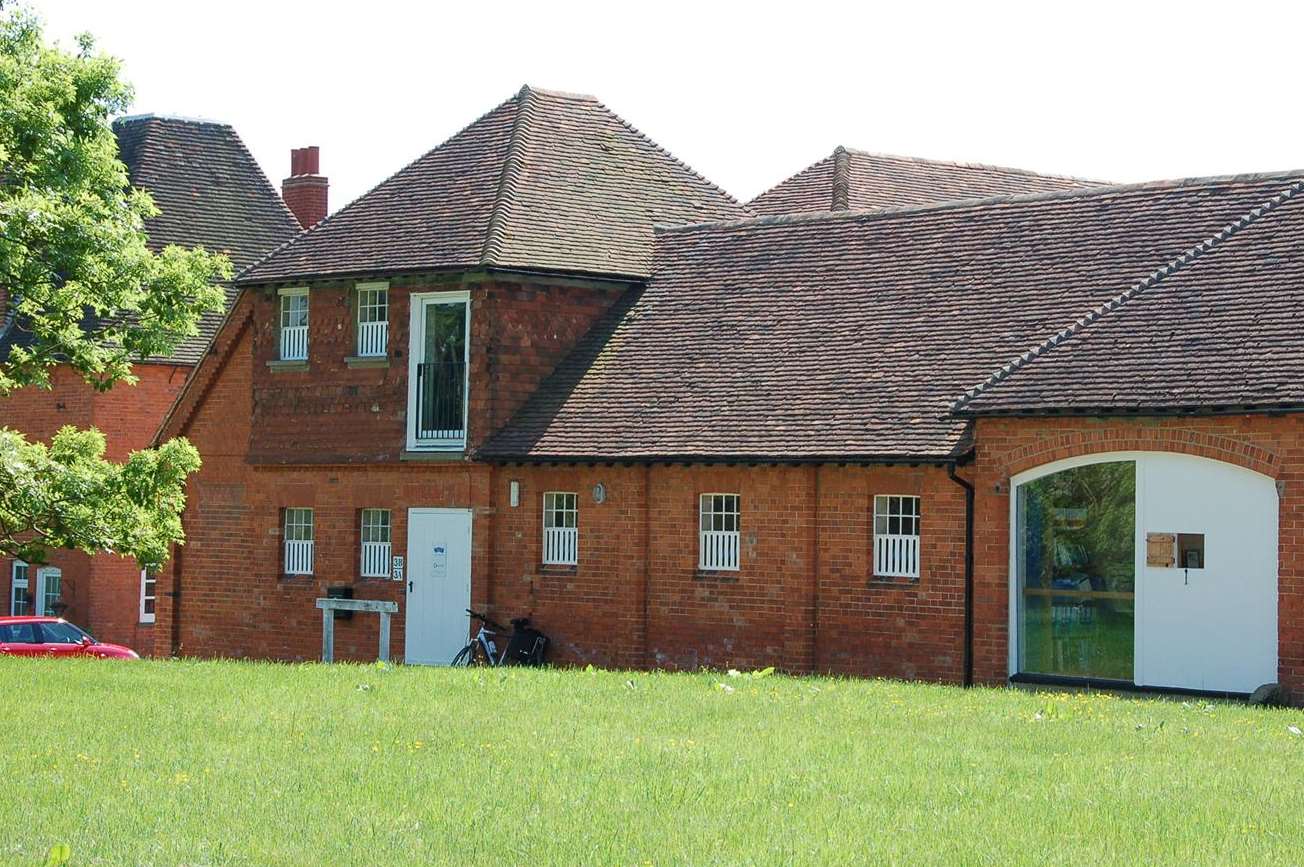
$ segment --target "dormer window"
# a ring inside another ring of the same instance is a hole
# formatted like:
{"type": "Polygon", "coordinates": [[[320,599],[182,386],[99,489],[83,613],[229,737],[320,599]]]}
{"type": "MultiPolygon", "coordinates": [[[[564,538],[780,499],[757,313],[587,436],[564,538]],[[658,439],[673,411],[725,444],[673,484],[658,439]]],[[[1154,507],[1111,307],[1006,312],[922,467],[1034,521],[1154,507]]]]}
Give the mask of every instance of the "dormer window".
{"type": "Polygon", "coordinates": [[[308,357],[308,327],[309,305],[308,289],[304,287],[279,289],[280,308],[279,358],[283,361],[306,361],[308,357]]]}
{"type": "Polygon", "coordinates": [[[387,352],[388,330],[388,283],[381,283],[363,283],[357,285],[357,332],[356,355],[361,358],[383,358],[387,352]]]}
{"type": "Polygon", "coordinates": [[[412,450],[455,450],[464,448],[466,440],[469,330],[469,296],[467,292],[414,293],[411,297],[411,343],[409,357],[408,446],[412,450]]]}

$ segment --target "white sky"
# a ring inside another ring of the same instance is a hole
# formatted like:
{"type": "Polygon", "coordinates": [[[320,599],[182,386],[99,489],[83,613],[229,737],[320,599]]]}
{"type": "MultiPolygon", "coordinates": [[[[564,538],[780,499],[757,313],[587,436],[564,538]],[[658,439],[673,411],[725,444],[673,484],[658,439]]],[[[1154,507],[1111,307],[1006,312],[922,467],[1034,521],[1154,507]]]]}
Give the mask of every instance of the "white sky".
{"type": "Polygon", "coordinates": [[[761,3],[498,2],[441,3],[210,0],[29,0],[48,23],[47,35],[71,47],[73,33],[90,31],[103,49],[125,60],[125,75],[137,88],[135,111],[198,116],[232,122],[275,185],[287,172],[291,147],[319,144],[335,210],[511,95],[523,84],[590,93],[684,161],[744,201],[832,151],[835,145],[1124,181],[1304,167],[1299,106],[1301,73],[1293,38],[1304,21],[1304,6],[1126,2],[931,5],[910,3],[836,5],[803,0],[771,8],[761,3]]]}

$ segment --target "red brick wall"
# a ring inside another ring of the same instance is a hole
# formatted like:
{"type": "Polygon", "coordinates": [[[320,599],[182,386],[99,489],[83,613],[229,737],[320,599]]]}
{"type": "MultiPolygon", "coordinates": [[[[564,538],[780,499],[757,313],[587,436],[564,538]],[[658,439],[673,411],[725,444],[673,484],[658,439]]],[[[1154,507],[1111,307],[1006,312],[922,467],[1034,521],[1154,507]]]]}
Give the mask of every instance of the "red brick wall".
{"type": "MultiPolygon", "coordinates": [[[[106,436],[106,458],[122,462],[132,451],[147,448],[157,427],[184,384],[190,368],[184,365],[140,364],[132,370],[139,380],[135,385],[120,384],[99,394],[70,368],[61,365],[52,372],[52,389],[26,388],[0,400],[0,424],[23,432],[30,439],[48,441],[61,426],[96,427],[106,436]]],[[[61,551],[50,554],[49,564],[61,568],[65,617],[82,626],[101,640],[128,645],[146,654],[153,645],[152,627],[139,622],[139,566],[132,560],[108,554],[87,555],[79,552],[61,551]]],[[[12,563],[4,560],[1,581],[5,589],[4,606],[7,613],[12,563]]],[[[35,571],[33,567],[30,588],[35,593],[35,571]]]]}
{"type": "Polygon", "coordinates": [[[350,368],[344,360],[355,354],[354,289],[350,286],[319,286],[312,289],[309,320],[309,371],[271,370],[266,363],[279,357],[279,297],[271,290],[254,296],[253,395],[255,434],[249,448],[253,463],[366,463],[396,460],[405,448],[409,335],[409,297],[412,292],[468,290],[471,297],[469,447],[473,449],[510,418],[532,391],[619,296],[621,289],[595,284],[553,284],[496,280],[462,280],[460,275],[441,282],[406,283],[391,280],[389,295],[389,367],[350,368]]]}
{"type": "Polygon", "coordinates": [[[1019,472],[1065,458],[1110,451],[1167,451],[1185,453],[1232,463],[1267,475],[1281,482],[1279,526],[1279,677],[1297,701],[1304,697],[1304,415],[1253,415],[1160,419],[1090,419],[1086,418],[980,419],[977,426],[978,458],[972,474],[976,482],[975,609],[975,671],[978,679],[991,683],[1003,682],[1008,674],[1009,478],[1019,472]]]}
{"type": "MultiPolygon", "coordinates": [[[[321,619],[312,602],[334,584],[354,584],[356,596],[405,602],[402,583],[358,578],[358,509],[374,506],[392,509],[394,553],[406,551],[406,510],[414,506],[473,509],[472,602],[501,620],[528,614],[553,639],[552,660],[565,663],[629,667],[760,667],[957,680],[961,677],[963,492],[938,468],[493,466],[478,464],[392,464],[369,467],[250,467],[234,457],[209,458],[195,483],[187,523],[189,541],[178,561],[182,582],[181,649],[182,653],[312,659],[320,653],[321,619]],[[923,576],[917,582],[871,578],[873,495],[896,493],[923,496],[923,576]],[[737,491],[742,507],[742,567],[736,574],[698,572],[698,494],[737,491]],[[579,493],[580,561],[578,567],[543,567],[541,496],[550,489],[579,493]],[[280,508],[312,506],[316,525],[316,573],[311,579],[280,577],[280,508]],[[520,482],[520,505],[508,505],[511,481],[520,482]],[[606,501],[596,505],[591,490],[601,482],[606,501]]],[[[336,629],[338,658],[375,659],[377,619],[360,616],[336,629]]],[[[401,659],[405,642],[401,612],[392,635],[392,654],[401,659]]],[[[202,452],[206,440],[198,429],[190,434],[202,452]]]]}

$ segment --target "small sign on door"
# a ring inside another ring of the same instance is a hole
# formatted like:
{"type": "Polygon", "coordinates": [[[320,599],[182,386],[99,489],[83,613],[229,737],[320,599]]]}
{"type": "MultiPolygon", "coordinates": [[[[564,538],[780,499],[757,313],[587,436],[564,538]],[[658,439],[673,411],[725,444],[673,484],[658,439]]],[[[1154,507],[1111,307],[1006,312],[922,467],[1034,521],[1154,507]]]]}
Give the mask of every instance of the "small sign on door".
{"type": "Polygon", "coordinates": [[[441,545],[434,545],[432,551],[432,577],[438,579],[447,577],[447,550],[445,546],[441,545]]]}

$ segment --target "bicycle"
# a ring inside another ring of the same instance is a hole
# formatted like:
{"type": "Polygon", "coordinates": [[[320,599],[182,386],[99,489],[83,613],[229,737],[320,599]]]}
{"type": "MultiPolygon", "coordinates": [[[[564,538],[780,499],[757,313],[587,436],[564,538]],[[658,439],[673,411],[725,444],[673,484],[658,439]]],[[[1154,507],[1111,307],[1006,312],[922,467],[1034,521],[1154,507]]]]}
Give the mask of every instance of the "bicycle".
{"type": "Polygon", "coordinates": [[[542,633],[530,627],[530,618],[516,618],[511,621],[513,629],[511,639],[499,654],[494,637],[507,628],[478,612],[466,608],[468,615],[481,623],[476,635],[458,653],[451,662],[451,666],[463,666],[542,665],[548,639],[542,633]]]}
{"type": "Polygon", "coordinates": [[[467,613],[473,619],[480,621],[480,626],[475,636],[455,656],[451,662],[451,666],[467,665],[488,666],[500,666],[506,654],[505,650],[496,659],[497,647],[493,637],[507,629],[485,615],[466,608],[467,613]],[[494,631],[487,627],[492,627],[494,631]]]}

